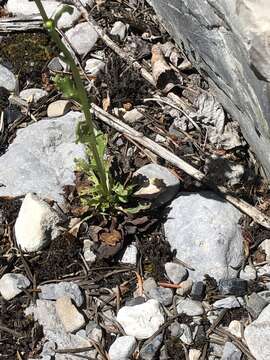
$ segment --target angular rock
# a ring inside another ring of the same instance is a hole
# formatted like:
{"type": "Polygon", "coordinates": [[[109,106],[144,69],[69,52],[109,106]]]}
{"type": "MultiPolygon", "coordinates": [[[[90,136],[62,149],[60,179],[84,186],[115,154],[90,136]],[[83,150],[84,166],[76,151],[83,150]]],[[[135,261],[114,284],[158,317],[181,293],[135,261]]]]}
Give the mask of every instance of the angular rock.
{"type": "Polygon", "coordinates": [[[224,348],[221,360],[241,360],[242,358],[242,353],[234,344],[230,342],[226,342],[224,348]]]}
{"type": "Polygon", "coordinates": [[[96,43],[98,39],[98,35],[96,31],[94,29],[88,22],[84,22],[84,23],[77,24],[76,26],[68,30],[66,33],[67,38],[72,45],[73,47],[79,55],[85,55],[93,48],[96,43]]]}
{"type": "Polygon", "coordinates": [[[191,291],[193,284],[193,283],[192,279],[188,278],[188,279],[180,283],[181,287],[176,290],[176,293],[181,296],[182,296],[189,293],[191,291]]]}
{"type": "Polygon", "coordinates": [[[113,25],[113,26],[110,32],[111,35],[118,36],[120,40],[124,40],[126,34],[127,26],[127,25],[120,21],[116,21],[113,25]]]}
{"type": "Polygon", "coordinates": [[[242,326],[241,322],[237,320],[234,320],[230,322],[228,329],[230,332],[231,333],[235,336],[241,338],[242,336],[242,326]]]}
{"type": "Polygon", "coordinates": [[[157,301],[165,306],[168,306],[172,304],[173,297],[173,293],[172,289],[159,287],[157,287],[152,289],[151,289],[148,296],[153,299],[157,300],[157,301]]]}
{"type": "Polygon", "coordinates": [[[22,291],[30,286],[30,282],[27,277],[21,274],[13,273],[7,273],[1,277],[0,282],[0,293],[5,300],[10,300],[12,299],[22,292],[22,291]]]}
{"type": "Polygon", "coordinates": [[[75,167],[74,158],[83,158],[85,155],[83,146],[75,143],[75,131],[77,122],[81,115],[79,112],[70,112],[61,118],[53,119],[45,119],[30,125],[26,128],[17,131],[17,136],[4,155],[0,156],[0,182],[6,186],[0,187],[0,196],[19,196],[24,195],[29,192],[33,192],[44,198],[49,198],[62,203],[63,201],[63,187],[74,183],[75,177],[74,173],[75,167]]]}
{"type": "Polygon", "coordinates": [[[83,298],[82,293],[78,285],[72,282],[66,282],[62,281],[64,282],[47,284],[39,286],[39,289],[42,291],[38,294],[40,299],[49,300],[56,300],[61,297],[65,296],[69,296],[76,304],[79,308],[83,303],[83,298]]]}
{"type": "Polygon", "coordinates": [[[212,305],[214,309],[224,308],[228,309],[237,308],[241,307],[243,305],[243,301],[242,298],[238,298],[234,296],[230,296],[216,301],[212,304],[212,305]]]}
{"type": "MultiPolygon", "coordinates": [[[[32,305],[28,307],[25,311],[26,315],[33,314],[35,320],[39,322],[43,327],[44,338],[49,341],[57,344],[56,348],[60,349],[71,348],[77,348],[90,347],[92,346],[89,340],[78,335],[67,333],[64,327],[62,322],[57,315],[54,301],[44,300],[37,299],[36,305],[32,305]]],[[[55,360],[74,360],[74,357],[66,357],[66,354],[55,354],[55,360]]],[[[85,356],[91,357],[92,355],[91,350],[80,353],[80,355],[85,356]]],[[[43,356],[43,351],[40,355],[43,356]]]]}
{"type": "Polygon", "coordinates": [[[201,301],[202,301],[205,295],[205,284],[201,281],[197,282],[194,282],[192,288],[190,296],[192,300],[201,301]]]}
{"type": "Polygon", "coordinates": [[[5,67],[4,66],[0,64],[0,87],[4,87],[5,88],[9,91],[14,91],[16,87],[16,79],[13,73],[5,67]]]}
{"type": "Polygon", "coordinates": [[[153,206],[159,206],[164,204],[168,202],[173,199],[176,195],[179,189],[180,183],[178,178],[171,172],[166,168],[157,164],[148,164],[144,166],[137,170],[134,174],[134,179],[138,179],[138,183],[142,183],[142,186],[134,195],[139,197],[148,199],[152,199],[153,206]]]}
{"type": "Polygon", "coordinates": [[[201,351],[197,349],[190,349],[189,352],[189,360],[199,360],[201,355],[201,351]]]}
{"type": "Polygon", "coordinates": [[[127,246],[126,250],[125,250],[123,255],[120,260],[121,263],[127,264],[131,264],[136,265],[137,261],[137,258],[138,252],[137,248],[135,244],[131,244],[127,246]]]}
{"type": "Polygon", "coordinates": [[[126,360],[132,355],[135,350],[137,344],[134,336],[122,336],[118,338],[117,338],[111,346],[110,345],[109,354],[110,360],[126,360]]]}
{"type": "Polygon", "coordinates": [[[188,276],[188,272],[185,267],[179,264],[171,262],[169,262],[165,264],[165,270],[168,277],[170,281],[171,281],[175,284],[178,284],[184,281],[188,276]]]}
{"type": "Polygon", "coordinates": [[[210,192],[203,192],[196,194],[180,193],[180,196],[172,202],[168,218],[164,225],[166,237],[172,248],[177,250],[177,257],[197,270],[188,274],[192,279],[200,281],[203,280],[205,273],[217,279],[232,277],[238,272],[231,267],[236,267],[243,259],[243,240],[241,228],[238,222],[242,215],[237,209],[214,194],[210,192]]]}
{"type": "Polygon", "coordinates": [[[86,62],[85,69],[86,73],[90,73],[92,75],[97,76],[100,72],[104,70],[105,67],[105,63],[102,61],[98,59],[88,59],[86,62]]]}
{"type": "Polygon", "coordinates": [[[143,346],[140,351],[140,359],[143,360],[151,360],[156,359],[157,352],[158,352],[162,344],[163,340],[163,334],[159,334],[152,340],[148,343],[147,341],[143,346]]]}
{"type": "Polygon", "coordinates": [[[268,305],[270,302],[270,291],[268,290],[264,290],[266,291],[260,291],[258,294],[257,292],[258,296],[262,297],[266,302],[267,300],[268,305]]]}
{"type": "Polygon", "coordinates": [[[49,104],[48,108],[47,109],[47,115],[49,118],[58,117],[65,115],[70,109],[72,105],[70,101],[68,100],[58,100],[49,104]]]}
{"type": "Polygon", "coordinates": [[[48,95],[47,91],[37,88],[31,88],[23,90],[22,90],[19,95],[22,99],[36,103],[37,102],[44,97],[48,95]]]}
{"type": "Polygon", "coordinates": [[[134,336],[139,340],[148,338],[152,336],[159,328],[163,324],[165,320],[160,308],[159,303],[155,300],[151,299],[143,304],[132,306],[125,306],[120,309],[117,315],[117,320],[121,325],[125,331],[127,335],[134,336]]]}
{"type": "Polygon", "coordinates": [[[144,114],[136,108],[135,108],[131,110],[126,112],[123,116],[127,123],[133,124],[138,121],[142,120],[144,118],[144,114]]]}
{"type": "Polygon", "coordinates": [[[90,263],[94,263],[96,259],[97,255],[93,252],[92,248],[94,243],[93,241],[89,239],[85,239],[84,242],[83,252],[85,260],[86,261],[90,263]]]}
{"type": "Polygon", "coordinates": [[[150,291],[158,286],[157,285],[157,284],[154,278],[150,277],[146,279],[143,283],[143,289],[146,296],[149,296],[150,291]]]}
{"type": "Polygon", "coordinates": [[[267,15],[270,10],[270,3],[263,0],[226,0],[205,0],[202,6],[198,6],[197,0],[148,0],[162,19],[163,24],[178,44],[184,48],[188,58],[207,78],[218,99],[223,105],[239,123],[246,139],[269,176],[270,172],[270,159],[268,155],[268,150],[270,146],[269,132],[270,114],[270,105],[268,96],[270,76],[270,54],[269,38],[270,28],[267,15]],[[198,42],[198,33],[200,38],[198,42]]]}
{"type": "Polygon", "coordinates": [[[260,245],[260,249],[261,247],[264,251],[266,255],[266,261],[269,261],[270,259],[270,239],[268,239],[264,240],[260,245]]]}
{"type": "Polygon", "coordinates": [[[257,276],[257,273],[255,268],[249,265],[248,265],[242,270],[241,270],[240,274],[240,278],[247,281],[251,280],[255,280],[257,276]]]}
{"type": "Polygon", "coordinates": [[[237,278],[233,278],[231,279],[221,279],[219,282],[219,290],[222,295],[228,295],[243,296],[247,293],[248,289],[248,285],[247,281],[242,279],[237,278]]]}
{"type": "Polygon", "coordinates": [[[15,234],[17,243],[24,252],[32,252],[41,250],[45,246],[52,240],[54,240],[60,234],[60,230],[57,225],[61,220],[58,214],[44,201],[37,196],[31,193],[28,193],[23,200],[19,213],[15,223],[15,234]]]}
{"type": "Polygon", "coordinates": [[[63,324],[66,331],[71,333],[77,330],[78,330],[85,325],[85,320],[83,316],[76,308],[72,303],[71,298],[67,296],[63,296],[63,297],[57,299],[55,304],[56,312],[60,319],[63,324]]]}
{"type": "Polygon", "coordinates": [[[200,302],[196,301],[186,298],[179,298],[176,303],[177,305],[177,313],[179,314],[183,313],[190,316],[198,316],[203,314],[204,312],[204,310],[202,305],[200,302]]]}
{"type": "Polygon", "coordinates": [[[184,343],[188,345],[191,345],[193,342],[192,333],[190,327],[186,324],[180,324],[180,328],[181,328],[183,332],[181,336],[180,335],[180,340],[184,343]]]}
{"type": "Polygon", "coordinates": [[[259,318],[258,317],[262,311],[268,304],[268,302],[262,297],[255,293],[253,293],[247,297],[246,302],[246,308],[251,315],[253,319],[259,318]]]}
{"type": "Polygon", "coordinates": [[[258,360],[264,360],[270,358],[270,344],[269,340],[270,332],[270,305],[268,305],[261,313],[257,319],[247,326],[244,332],[244,336],[250,351],[254,357],[258,360]]]}

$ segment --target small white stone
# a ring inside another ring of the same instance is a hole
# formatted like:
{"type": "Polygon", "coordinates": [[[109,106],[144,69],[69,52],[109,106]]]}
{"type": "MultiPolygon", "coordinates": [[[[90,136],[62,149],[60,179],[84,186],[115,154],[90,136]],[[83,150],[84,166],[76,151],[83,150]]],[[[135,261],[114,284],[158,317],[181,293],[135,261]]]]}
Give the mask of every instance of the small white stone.
{"type": "MultiPolygon", "coordinates": [[[[60,29],[66,29],[71,27],[77,22],[81,15],[80,11],[75,7],[70,5],[69,5],[73,10],[72,14],[67,13],[69,12],[64,12],[61,16],[57,23],[57,27],[60,29]]],[[[52,15],[52,18],[54,18],[57,13],[64,7],[64,4],[62,4],[58,6],[52,15]]]]}
{"type": "Polygon", "coordinates": [[[241,307],[243,304],[243,299],[239,297],[238,298],[234,296],[230,296],[223,299],[218,300],[212,304],[213,308],[215,309],[222,308],[226,308],[228,309],[241,307]]]}
{"type": "Polygon", "coordinates": [[[258,277],[261,276],[268,274],[270,274],[270,264],[267,264],[258,268],[257,269],[257,273],[258,277]]]}
{"type": "Polygon", "coordinates": [[[95,76],[99,73],[104,70],[105,66],[105,63],[102,61],[98,59],[88,59],[86,62],[85,69],[86,73],[90,73],[90,74],[95,76]]]}
{"type": "Polygon", "coordinates": [[[150,277],[146,279],[143,283],[143,289],[146,296],[150,296],[149,295],[152,289],[156,288],[157,286],[157,284],[154,278],[150,277]]]}
{"type": "Polygon", "coordinates": [[[228,329],[230,332],[231,333],[235,336],[241,338],[242,336],[242,326],[241,322],[237,320],[234,320],[230,322],[228,329]]]}
{"type": "Polygon", "coordinates": [[[182,329],[183,333],[180,337],[180,340],[184,342],[185,344],[190,345],[191,345],[193,341],[192,336],[191,330],[189,326],[185,324],[180,324],[180,328],[182,329]]]}
{"type": "Polygon", "coordinates": [[[204,312],[203,306],[202,305],[199,301],[195,301],[188,298],[181,298],[177,300],[177,310],[178,314],[184,313],[185,314],[191,316],[198,316],[203,314],[204,312]]]}
{"type": "Polygon", "coordinates": [[[134,336],[123,336],[118,338],[117,338],[111,346],[109,350],[109,354],[110,360],[127,360],[133,353],[136,347],[136,340],[134,336]]]}
{"type": "Polygon", "coordinates": [[[17,244],[26,252],[32,252],[40,250],[51,240],[55,239],[60,233],[60,229],[56,226],[60,219],[57,213],[44,201],[43,201],[37,196],[29,192],[25,197],[21,206],[15,225],[15,233],[17,244]]]}
{"type": "Polygon", "coordinates": [[[48,117],[59,117],[67,113],[70,109],[72,105],[70,101],[68,100],[58,100],[49,104],[48,108],[47,109],[47,113],[48,117]]]}
{"type": "Polygon", "coordinates": [[[249,281],[250,280],[255,280],[257,275],[256,269],[253,267],[249,265],[247,265],[240,273],[240,277],[241,279],[249,281]]]}
{"type": "Polygon", "coordinates": [[[84,242],[83,252],[85,260],[86,261],[90,263],[94,263],[96,259],[97,256],[96,255],[92,250],[93,243],[94,242],[89,239],[85,239],[84,242]]]}
{"type": "Polygon", "coordinates": [[[165,264],[165,270],[168,277],[170,281],[171,281],[175,284],[178,284],[187,279],[188,273],[186,269],[181,265],[176,263],[170,262],[169,262],[165,264]]]}
{"type": "Polygon", "coordinates": [[[127,335],[134,336],[138,339],[146,339],[152,336],[159,328],[163,324],[165,320],[160,308],[158,301],[151,299],[144,303],[139,305],[131,306],[125,306],[120,309],[117,315],[117,320],[121,325],[127,335]]]}
{"type": "Polygon", "coordinates": [[[121,263],[130,264],[136,265],[137,261],[137,255],[138,251],[136,245],[132,244],[128,246],[127,247],[120,261],[121,263]]]}
{"type": "Polygon", "coordinates": [[[37,88],[30,88],[28,89],[22,90],[19,95],[22,99],[28,101],[36,103],[39,100],[48,95],[48,94],[45,90],[37,88]]]}
{"type": "MultiPolygon", "coordinates": [[[[27,16],[36,14],[39,15],[39,11],[37,6],[34,1],[24,0],[8,0],[8,2],[6,6],[7,11],[13,14],[14,15],[23,15],[27,16]]],[[[50,18],[55,10],[59,5],[60,4],[56,1],[51,0],[53,1],[41,1],[42,4],[47,14],[48,18],[50,18]]]]}
{"type": "Polygon", "coordinates": [[[181,287],[176,289],[176,294],[182,296],[190,292],[192,288],[193,282],[191,278],[188,278],[188,279],[180,283],[181,287]]]}
{"type": "Polygon", "coordinates": [[[73,332],[77,330],[78,330],[85,325],[85,320],[83,316],[76,308],[72,303],[70,297],[66,296],[65,296],[56,300],[55,306],[56,310],[57,313],[67,332],[73,332]]]}
{"type": "Polygon", "coordinates": [[[126,122],[131,123],[131,124],[141,120],[144,118],[144,114],[136,108],[135,108],[131,110],[126,112],[123,117],[126,121],[126,122]]]}
{"type": "Polygon", "coordinates": [[[22,292],[22,289],[25,289],[30,286],[30,281],[25,276],[21,274],[12,273],[8,273],[4,275],[3,275],[1,279],[0,280],[0,292],[4,299],[6,300],[10,300],[22,292]]]}
{"type": "Polygon", "coordinates": [[[128,26],[122,22],[120,21],[118,21],[114,23],[112,28],[110,32],[111,35],[115,36],[119,36],[120,40],[124,40],[126,33],[127,28],[128,26]]]}
{"type": "Polygon", "coordinates": [[[201,355],[201,351],[197,349],[190,349],[189,352],[189,360],[199,360],[201,355]]]}
{"type": "Polygon", "coordinates": [[[66,32],[66,35],[72,46],[79,55],[85,55],[93,48],[96,43],[98,39],[98,35],[94,28],[88,22],[84,22],[84,23],[77,24],[76,26],[70,29],[66,32]]]}
{"type": "Polygon", "coordinates": [[[261,248],[265,251],[266,257],[266,261],[269,261],[270,259],[270,239],[267,239],[265,240],[261,243],[260,248],[261,248]]]}
{"type": "Polygon", "coordinates": [[[2,65],[0,63],[0,86],[5,88],[9,91],[11,91],[11,92],[15,90],[17,81],[16,80],[15,75],[8,69],[2,65]]]}

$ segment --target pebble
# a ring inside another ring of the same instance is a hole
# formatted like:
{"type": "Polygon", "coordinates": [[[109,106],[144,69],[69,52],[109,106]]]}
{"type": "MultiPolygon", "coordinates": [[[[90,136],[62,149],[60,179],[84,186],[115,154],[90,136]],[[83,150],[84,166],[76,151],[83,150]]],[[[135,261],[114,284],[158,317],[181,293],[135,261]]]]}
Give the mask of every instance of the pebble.
{"type": "Polygon", "coordinates": [[[247,344],[253,356],[258,360],[263,360],[270,359],[270,344],[269,340],[270,336],[270,305],[267,305],[261,313],[258,318],[245,328],[244,335],[247,344]]]}
{"type": "Polygon", "coordinates": [[[23,100],[32,102],[37,103],[39,100],[48,95],[47,91],[37,88],[31,88],[23,90],[22,90],[19,95],[23,100]]]}
{"type": "Polygon", "coordinates": [[[193,284],[193,280],[190,278],[188,278],[188,279],[180,283],[181,287],[176,289],[176,294],[182,296],[189,293],[191,291],[193,284]]]}
{"type": "Polygon", "coordinates": [[[251,295],[246,297],[246,308],[252,317],[254,319],[258,318],[258,317],[262,311],[268,304],[268,302],[262,297],[256,293],[252,293],[251,295]]]}
{"type": "Polygon", "coordinates": [[[149,294],[151,290],[157,287],[157,284],[154,278],[150,277],[145,280],[144,280],[143,284],[143,288],[145,295],[149,297],[149,294]]]}
{"type": "Polygon", "coordinates": [[[11,92],[15,91],[17,82],[15,75],[8,69],[1,64],[0,65],[0,87],[4,87],[5,88],[9,91],[11,92]]]}
{"type": "Polygon", "coordinates": [[[51,118],[54,117],[59,117],[66,114],[70,109],[72,105],[72,103],[68,100],[58,100],[49,104],[48,108],[47,109],[47,116],[51,118]]]}
{"type": "Polygon", "coordinates": [[[21,274],[11,273],[7,273],[1,277],[0,282],[0,292],[2,296],[5,300],[10,300],[12,299],[22,292],[22,291],[30,286],[30,282],[27,277],[21,274]]]}
{"type": "Polygon", "coordinates": [[[136,265],[137,263],[137,258],[138,252],[137,248],[135,244],[132,244],[128,245],[121,259],[120,260],[121,263],[128,264],[136,265]]]}
{"type": "Polygon", "coordinates": [[[79,120],[82,116],[80,112],[71,112],[60,118],[48,119],[44,119],[29,125],[25,128],[17,130],[16,137],[10,145],[7,150],[0,158],[0,182],[6,186],[0,187],[0,196],[22,196],[29,192],[33,192],[44,198],[48,198],[55,201],[59,204],[64,204],[63,187],[66,185],[73,185],[75,180],[75,176],[74,172],[75,168],[74,158],[85,158],[85,153],[83,145],[75,143],[76,137],[75,131],[79,120]]]}
{"type": "Polygon", "coordinates": [[[200,302],[192,300],[188,298],[184,299],[185,298],[178,298],[177,303],[176,301],[177,307],[176,306],[178,315],[179,314],[183,313],[190,316],[198,316],[203,314],[204,312],[204,310],[202,305],[200,302]]]}
{"type": "Polygon", "coordinates": [[[187,272],[186,268],[179,264],[171,262],[169,262],[165,264],[165,270],[168,277],[170,281],[174,283],[174,284],[178,284],[182,282],[187,279],[188,275],[188,270],[187,272]]]}
{"type": "Polygon", "coordinates": [[[191,330],[189,326],[185,324],[180,324],[180,328],[181,328],[183,332],[181,336],[180,335],[180,340],[184,343],[188,345],[191,345],[193,342],[192,334],[191,330]]]}
{"type": "Polygon", "coordinates": [[[183,333],[184,330],[183,329],[177,321],[174,321],[169,327],[170,332],[172,337],[180,337],[183,333]]]}
{"type": "Polygon", "coordinates": [[[215,301],[212,305],[214,309],[223,308],[229,309],[241,307],[244,303],[242,299],[242,298],[237,297],[233,296],[229,296],[229,297],[215,301]]]}
{"type": "Polygon", "coordinates": [[[97,76],[100,72],[104,70],[105,66],[105,63],[102,61],[98,59],[88,59],[86,62],[85,69],[86,73],[88,73],[92,75],[97,76]]]}
{"type": "Polygon", "coordinates": [[[131,110],[126,112],[123,117],[128,123],[133,124],[138,121],[142,120],[144,118],[144,114],[136,108],[135,108],[131,110]]]}
{"type": "Polygon", "coordinates": [[[57,213],[44,201],[39,198],[38,196],[28,192],[23,201],[19,213],[15,223],[15,234],[17,243],[24,252],[33,252],[41,250],[45,246],[52,240],[56,239],[60,234],[60,230],[57,225],[61,220],[57,213]]]}
{"type": "Polygon", "coordinates": [[[68,30],[65,34],[67,38],[76,52],[80,55],[85,55],[93,48],[96,43],[98,39],[98,35],[94,28],[88,22],[84,22],[84,23],[77,24],[76,26],[68,30]]]}
{"type": "Polygon", "coordinates": [[[121,325],[127,335],[134,336],[139,340],[146,339],[150,337],[158,330],[161,325],[163,325],[165,320],[160,308],[158,301],[151,299],[146,302],[142,304],[133,306],[125,306],[120,309],[117,315],[117,320],[121,325]]]}
{"type": "Polygon", "coordinates": [[[264,290],[266,291],[262,291],[258,293],[257,294],[261,297],[266,301],[267,301],[268,305],[270,302],[270,291],[268,290],[264,290]]]}
{"type": "Polygon", "coordinates": [[[136,340],[134,336],[121,336],[123,337],[118,337],[110,347],[109,352],[109,356],[110,360],[126,360],[132,355],[135,350],[137,345],[136,340]]]}
{"type": "Polygon", "coordinates": [[[265,275],[270,274],[270,264],[267,264],[261,267],[257,268],[257,276],[259,277],[265,275]]]}
{"type": "Polygon", "coordinates": [[[222,295],[228,295],[243,296],[247,293],[248,289],[248,285],[247,281],[242,279],[237,278],[233,278],[231,279],[221,279],[219,282],[219,290],[222,295]]]}
{"type": "MultiPolygon", "coordinates": [[[[73,10],[74,11],[70,14],[66,12],[63,13],[59,19],[57,23],[57,27],[60,29],[67,29],[72,27],[79,19],[81,15],[80,11],[75,7],[70,5],[69,5],[73,10]]],[[[57,13],[63,8],[64,4],[62,4],[58,6],[52,15],[52,18],[54,18],[57,13]]]]}
{"type": "Polygon", "coordinates": [[[51,59],[47,66],[48,66],[48,69],[52,71],[62,71],[63,69],[63,67],[61,63],[59,58],[57,57],[53,57],[55,58],[51,59]]]}
{"type": "Polygon", "coordinates": [[[79,308],[83,303],[83,298],[82,293],[78,285],[72,282],[66,282],[62,281],[64,282],[47,284],[39,286],[40,291],[42,292],[39,292],[39,297],[40,299],[51,300],[56,300],[61,297],[65,296],[69,296],[76,304],[79,308]]]}
{"type": "Polygon", "coordinates": [[[228,329],[230,332],[232,334],[237,337],[241,338],[242,336],[242,326],[241,322],[237,320],[234,320],[230,322],[228,329]]]}
{"type": "Polygon", "coordinates": [[[241,270],[240,274],[240,278],[247,281],[254,280],[256,279],[257,275],[256,269],[253,267],[249,265],[248,265],[242,270],[241,270]]]}
{"type": "Polygon", "coordinates": [[[205,295],[205,284],[201,281],[197,282],[194,282],[192,288],[190,296],[192,300],[202,301],[205,295]]]}
{"type": "Polygon", "coordinates": [[[266,255],[266,259],[264,260],[269,261],[270,259],[270,239],[268,239],[264,240],[260,245],[260,249],[261,247],[264,251],[266,255]]]}
{"type": "Polygon", "coordinates": [[[63,296],[63,297],[57,299],[55,305],[56,311],[67,332],[73,332],[80,329],[81,328],[85,325],[85,320],[83,316],[72,303],[71,298],[67,296],[63,296]]]}
{"type": "Polygon", "coordinates": [[[242,358],[242,352],[231,342],[226,342],[224,348],[221,360],[241,360],[242,358]]]}
{"type": "Polygon", "coordinates": [[[151,360],[156,359],[156,355],[160,348],[163,342],[163,334],[158,334],[150,343],[146,342],[143,346],[140,351],[140,359],[143,360],[151,360]]]}
{"type": "Polygon", "coordinates": [[[116,21],[113,25],[112,30],[111,28],[110,34],[114,36],[118,36],[122,42],[124,39],[126,35],[126,31],[128,26],[122,22],[120,21],[116,21]]]}
{"type": "Polygon", "coordinates": [[[178,177],[175,175],[165,167],[154,163],[152,163],[143,166],[136,171],[133,176],[136,181],[141,185],[140,189],[134,193],[134,197],[135,196],[152,200],[152,206],[160,206],[170,201],[175,197],[179,190],[180,184],[178,177]]]}
{"type": "Polygon", "coordinates": [[[201,356],[201,351],[197,349],[190,349],[189,352],[189,360],[199,360],[201,356]]]}
{"type": "Polygon", "coordinates": [[[94,263],[96,259],[97,255],[94,253],[92,249],[93,243],[94,242],[89,239],[85,239],[84,242],[83,252],[85,261],[90,263],[94,263]]]}
{"type": "Polygon", "coordinates": [[[217,280],[224,278],[230,278],[236,275],[237,271],[232,268],[238,265],[243,259],[243,236],[238,222],[242,215],[240,211],[227,202],[225,202],[215,194],[211,192],[201,192],[199,193],[179,193],[179,195],[170,205],[170,209],[164,227],[166,238],[170,245],[172,250],[176,250],[176,257],[193,267],[196,271],[190,271],[189,275],[193,280],[200,281],[204,280],[204,275],[207,274],[213,277],[217,280]]]}
{"type": "Polygon", "coordinates": [[[164,306],[168,306],[172,304],[173,298],[173,293],[172,289],[159,287],[158,287],[151,289],[149,292],[149,297],[156,300],[160,303],[164,305],[164,306]]]}

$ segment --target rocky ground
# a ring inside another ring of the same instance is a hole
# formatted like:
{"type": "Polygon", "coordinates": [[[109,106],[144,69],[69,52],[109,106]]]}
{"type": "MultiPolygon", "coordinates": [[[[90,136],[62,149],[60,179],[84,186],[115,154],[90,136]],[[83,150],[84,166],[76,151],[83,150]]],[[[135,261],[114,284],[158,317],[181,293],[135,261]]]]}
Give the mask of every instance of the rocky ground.
{"type": "MultiPolygon", "coordinates": [[[[209,91],[207,84],[188,61],[183,50],[176,47],[147,3],[142,0],[86,0],[82,2],[91,18],[89,23],[75,7],[72,15],[65,14],[60,20],[61,33],[73,51],[90,98],[108,116],[113,115],[122,121],[118,131],[103,122],[100,110],[94,112],[96,126],[109,135],[108,155],[114,177],[125,184],[133,183],[136,191],[130,201],[130,206],[146,200],[151,207],[136,214],[118,210],[108,214],[102,214],[80,204],[78,194],[85,181],[83,174],[76,171],[74,159],[85,158],[85,148],[75,142],[75,128],[82,115],[78,103],[66,99],[56,90],[52,78],[55,74],[69,73],[70,69],[58,57],[58,50],[43,30],[34,3],[27,0],[1,1],[0,36],[0,105],[2,114],[0,126],[0,359],[72,359],[149,360],[160,359],[213,360],[270,359],[270,266],[270,231],[225,200],[217,187],[225,186],[229,195],[246,201],[256,209],[267,215],[269,211],[269,193],[258,166],[235,121],[227,114],[209,91]],[[164,157],[164,149],[181,158],[205,175],[205,181],[198,181],[198,176],[189,174],[164,157]],[[125,124],[163,147],[162,151],[152,151],[140,144],[137,137],[123,131],[125,124]]],[[[62,4],[56,1],[44,0],[44,6],[51,17],[62,4]]]]}

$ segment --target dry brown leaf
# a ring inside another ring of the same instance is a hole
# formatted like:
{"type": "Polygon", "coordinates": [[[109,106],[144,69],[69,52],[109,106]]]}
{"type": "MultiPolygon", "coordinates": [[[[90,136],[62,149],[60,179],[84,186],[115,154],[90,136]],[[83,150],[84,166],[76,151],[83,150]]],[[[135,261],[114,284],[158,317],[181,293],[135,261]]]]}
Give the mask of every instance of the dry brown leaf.
{"type": "Polygon", "coordinates": [[[110,100],[110,98],[108,94],[107,97],[102,100],[102,106],[104,111],[108,111],[109,108],[111,103],[110,100]]]}
{"type": "Polygon", "coordinates": [[[100,235],[100,240],[108,245],[112,246],[116,246],[117,243],[121,241],[122,237],[120,232],[114,229],[110,232],[105,232],[100,235]]]}

